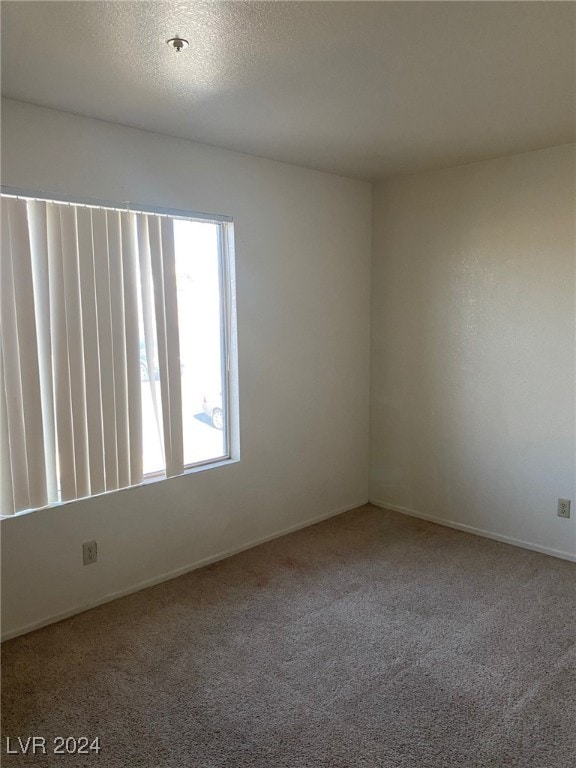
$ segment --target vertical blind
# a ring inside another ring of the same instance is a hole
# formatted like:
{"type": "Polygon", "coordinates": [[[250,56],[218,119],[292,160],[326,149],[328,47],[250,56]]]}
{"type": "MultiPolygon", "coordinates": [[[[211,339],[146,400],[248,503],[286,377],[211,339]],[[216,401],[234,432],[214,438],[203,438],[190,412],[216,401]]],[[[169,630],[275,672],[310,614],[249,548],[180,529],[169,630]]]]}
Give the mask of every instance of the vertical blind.
{"type": "Polygon", "coordinates": [[[140,328],[150,370],[158,358],[159,382],[150,376],[155,417],[161,427],[167,477],[183,473],[182,409],[173,223],[170,217],[61,203],[1,197],[2,237],[0,277],[0,510],[3,515],[138,484],[142,479],[142,419],[140,361],[140,328]]]}

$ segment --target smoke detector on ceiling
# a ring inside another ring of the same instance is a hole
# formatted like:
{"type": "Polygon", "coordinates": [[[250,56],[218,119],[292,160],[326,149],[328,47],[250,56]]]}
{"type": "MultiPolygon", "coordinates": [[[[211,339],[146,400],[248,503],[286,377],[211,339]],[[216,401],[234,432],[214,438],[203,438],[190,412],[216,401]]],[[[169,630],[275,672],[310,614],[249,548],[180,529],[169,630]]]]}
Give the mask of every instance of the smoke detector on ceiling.
{"type": "Polygon", "coordinates": [[[174,49],[178,54],[183,50],[189,46],[189,41],[178,36],[167,40],[166,43],[174,49]]]}

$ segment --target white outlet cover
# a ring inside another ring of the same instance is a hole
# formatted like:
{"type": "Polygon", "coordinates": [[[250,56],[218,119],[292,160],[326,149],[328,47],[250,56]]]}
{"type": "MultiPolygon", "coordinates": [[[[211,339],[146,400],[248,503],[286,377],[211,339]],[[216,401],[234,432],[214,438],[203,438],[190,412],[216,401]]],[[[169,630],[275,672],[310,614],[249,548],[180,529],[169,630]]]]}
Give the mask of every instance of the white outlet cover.
{"type": "Polygon", "coordinates": [[[567,499],[563,499],[559,498],[558,501],[558,508],[557,513],[559,517],[566,518],[570,518],[571,510],[571,500],[567,499]]]}

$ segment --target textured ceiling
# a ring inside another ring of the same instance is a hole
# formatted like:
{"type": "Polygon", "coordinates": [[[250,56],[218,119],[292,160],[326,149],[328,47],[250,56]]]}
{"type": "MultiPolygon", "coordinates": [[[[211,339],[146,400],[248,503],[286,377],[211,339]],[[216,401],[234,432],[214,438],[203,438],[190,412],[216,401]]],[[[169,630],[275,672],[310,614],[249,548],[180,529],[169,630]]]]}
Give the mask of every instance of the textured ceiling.
{"type": "Polygon", "coordinates": [[[347,175],[370,178],[458,164],[575,141],[575,3],[562,2],[41,2],[2,2],[2,89],[6,96],[80,114],[347,175]],[[176,34],[190,39],[190,48],[178,55],[163,42],[176,34]]]}

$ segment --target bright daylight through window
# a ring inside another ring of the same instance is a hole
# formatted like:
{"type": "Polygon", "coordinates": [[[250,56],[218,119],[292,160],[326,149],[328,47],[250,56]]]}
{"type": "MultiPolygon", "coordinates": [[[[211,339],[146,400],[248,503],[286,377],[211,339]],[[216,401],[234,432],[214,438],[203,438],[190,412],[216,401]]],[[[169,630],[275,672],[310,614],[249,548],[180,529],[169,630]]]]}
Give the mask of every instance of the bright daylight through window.
{"type": "Polygon", "coordinates": [[[0,281],[0,510],[3,515],[139,484],[145,477],[182,475],[186,468],[218,462],[230,457],[229,371],[232,297],[230,252],[231,224],[226,218],[140,211],[2,195],[2,241],[0,281]]]}

